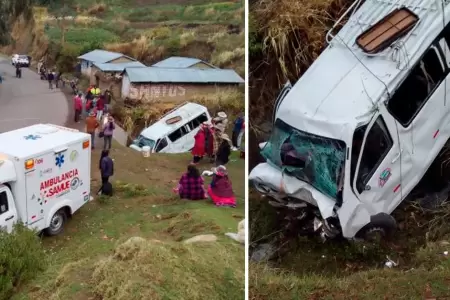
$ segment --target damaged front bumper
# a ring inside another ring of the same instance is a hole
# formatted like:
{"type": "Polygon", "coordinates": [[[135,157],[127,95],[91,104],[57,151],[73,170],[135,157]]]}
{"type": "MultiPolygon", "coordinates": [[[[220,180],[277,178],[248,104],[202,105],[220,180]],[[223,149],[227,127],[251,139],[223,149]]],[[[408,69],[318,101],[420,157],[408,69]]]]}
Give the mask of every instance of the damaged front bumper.
{"type": "Polygon", "coordinates": [[[334,211],[335,201],[332,199],[321,193],[308,184],[293,177],[282,173],[280,170],[268,163],[261,163],[252,170],[249,176],[249,180],[260,193],[270,197],[279,202],[279,205],[289,206],[297,206],[299,207],[307,205],[303,201],[315,206],[318,207],[321,214],[324,219],[334,216],[334,211]],[[298,204],[285,200],[286,197],[300,200],[298,204]]]}
{"type": "MultiPolygon", "coordinates": [[[[328,222],[326,219],[336,217],[334,211],[335,201],[319,192],[308,184],[293,177],[282,173],[280,170],[268,163],[261,163],[253,169],[249,176],[249,180],[258,191],[264,196],[269,197],[269,204],[277,208],[286,208],[294,210],[306,210],[311,206],[315,207],[314,211],[319,211],[320,215],[316,212],[311,224],[315,233],[319,233],[323,240],[329,238],[333,238],[340,234],[340,230],[328,222]]],[[[307,218],[304,213],[297,217],[294,217],[292,220],[307,218]]]]}

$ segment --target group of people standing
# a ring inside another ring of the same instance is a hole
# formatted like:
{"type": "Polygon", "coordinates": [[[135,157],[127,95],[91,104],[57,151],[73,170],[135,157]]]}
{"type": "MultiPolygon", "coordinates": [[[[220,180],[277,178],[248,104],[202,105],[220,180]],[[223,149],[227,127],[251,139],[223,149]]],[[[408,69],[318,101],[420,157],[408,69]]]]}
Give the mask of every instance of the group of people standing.
{"type": "Polygon", "coordinates": [[[237,150],[240,146],[245,127],[243,115],[241,113],[235,122],[235,125],[233,129],[233,140],[230,140],[229,136],[225,133],[228,125],[228,118],[225,112],[219,112],[216,117],[213,118],[211,124],[205,122],[201,125],[200,129],[194,138],[195,140],[194,147],[192,151],[193,159],[193,163],[196,164],[202,160],[204,156],[208,156],[210,158],[210,162],[216,164],[216,166],[225,165],[228,163],[231,150],[237,150]]]}
{"type": "MultiPolygon", "coordinates": [[[[92,149],[95,149],[95,141],[97,132],[98,130],[98,137],[104,139],[103,150],[110,150],[112,143],[112,139],[115,128],[115,123],[113,117],[108,114],[106,102],[107,92],[101,95],[101,91],[96,85],[89,87],[86,92],[85,111],[87,115],[85,122],[86,124],[86,132],[91,135],[91,145],[92,149]]],[[[79,124],[83,109],[83,95],[80,91],[74,98],[74,121],[79,124]]]]}

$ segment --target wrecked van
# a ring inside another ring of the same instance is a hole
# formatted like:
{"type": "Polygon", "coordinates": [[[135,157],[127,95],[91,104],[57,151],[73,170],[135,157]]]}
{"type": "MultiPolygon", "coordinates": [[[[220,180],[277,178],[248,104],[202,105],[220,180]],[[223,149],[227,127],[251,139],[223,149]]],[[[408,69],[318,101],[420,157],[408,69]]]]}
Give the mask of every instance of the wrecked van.
{"type": "Polygon", "coordinates": [[[268,197],[272,206],[291,210],[300,225],[321,234],[325,239],[343,236],[347,238],[366,237],[373,232],[390,233],[397,227],[391,214],[418,183],[450,137],[450,6],[448,1],[433,0],[415,1],[368,0],[355,2],[327,33],[328,46],[295,85],[286,84],[275,103],[272,134],[268,141],[260,145],[262,157],[267,161],[256,166],[251,172],[249,179],[260,193],[268,197]],[[344,19],[349,19],[337,34],[334,33],[344,19]]]}
{"type": "Polygon", "coordinates": [[[210,123],[211,118],[207,108],[196,103],[186,102],[176,107],[167,113],[156,122],[142,131],[136,140],[135,139],[129,147],[138,151],[143,151],[143,147],[147,146],[154,153],[181,153],[190,151],[194,146],[195,141],[194,137],[200,128],[200,125],[205,122],[210,123]]]}

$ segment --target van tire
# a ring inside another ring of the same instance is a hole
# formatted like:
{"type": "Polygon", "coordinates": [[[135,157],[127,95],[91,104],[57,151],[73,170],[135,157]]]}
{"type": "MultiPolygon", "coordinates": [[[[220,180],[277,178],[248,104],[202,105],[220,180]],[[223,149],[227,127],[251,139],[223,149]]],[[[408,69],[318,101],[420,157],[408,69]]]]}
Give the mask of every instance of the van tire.
{"type": "Polygon", "coordinates": [[[66,213],[64,209],[60,209],[52,216],[49,227],[45,229],[45,234],[49,236],[54,236],[59,235],[63,231],[65,223],[66,223],[67,217],[66,213]]]}
{"type": "Polygon", "coordinates": [[[391,237],[397,228],[397,224],[395,219],[391,215],[384,213],[380,213],[371,217],[371,221],[361,229],[358,232],[355,237],[358,239],[361,239],[369,241],[373,241],[378,237],[381,239],[387,239],[391,237]]]}

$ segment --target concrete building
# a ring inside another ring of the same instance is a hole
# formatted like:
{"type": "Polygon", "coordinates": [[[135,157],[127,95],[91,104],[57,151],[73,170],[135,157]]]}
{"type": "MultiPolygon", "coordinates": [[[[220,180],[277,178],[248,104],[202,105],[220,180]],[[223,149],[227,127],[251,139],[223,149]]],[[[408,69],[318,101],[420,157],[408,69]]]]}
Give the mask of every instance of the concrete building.
{"type": "Polygon", "coordinates": [[[223,90],[231,88],[236,88],[245,82],[234,70],[227,70],[214,68],[210,69],[184,68],[173,68],[147,67],[145,68],[126,68],[122,74],[122,98],[128,98],[134,100],[140,100],[144,102],[163,101],[172,102],[187,101],[193,97],[211,94],[223,90]]]}
{"type": "Polygon", "coordinates": [[[91,69],[94,63],[120,63],[136,61],[136,59],[130,57],[120,53],[97,49],[90,52],[84,54],[78,57],[81,67],[81,72],[82,74],[90,77],[91,73],[91,69]]]}
{"type": "Polygon", "coordinates": [[[218,68],[208,63],[197,58],[182,57],[174,56],[173,56],[159,62],[151,66],[153,67],[166,68],[187,68],[208,69],[214,69],[218,68]]]}
{"type": "Polygon", "coordinates": [[[145,65],[137,61],[129,61],[131,62],[109,63],[93,63],[91,68],[90,83],[95,84],[103,91],[107,89],[111,91],[113,98],[118,99],[121,97],[121,73],[127,68],[137,68],[146,67],[145,65]]]}

